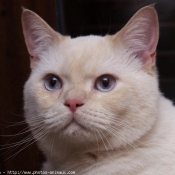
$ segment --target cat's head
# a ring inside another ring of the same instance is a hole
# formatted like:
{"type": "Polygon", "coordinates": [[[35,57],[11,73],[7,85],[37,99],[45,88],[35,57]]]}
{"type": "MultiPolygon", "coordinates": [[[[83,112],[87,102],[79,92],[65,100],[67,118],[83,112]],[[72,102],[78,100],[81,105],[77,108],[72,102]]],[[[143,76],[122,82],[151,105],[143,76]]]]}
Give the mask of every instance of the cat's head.
{"type": "MultiPolygon", "coordinates": [[[[58,135],[66,138],[80,140],[98,140],[108,138],[113,138],[119,145],[129,143],[139,138],[143,135],[150,129],[154,122],[156,115],[158,99],[159,94],[155,64],[155,56],[158,39],[158,22],[156,10],[151,6],[147,6],[138,11],[120,31],[114,35],[101,37],[102,36],[89,36],[73,38],[63,36],[52,29],[37,15],[31,11],[24,8],[22,18],[23,30],[28,51],[30,55],[31,67],[31,75],[25,85],[24,94],[26,120],[35,134],[40,132],[49,133],[58,133],[58,135]]],[[[35,137],[41,137],[41,135],[35,137]]]]}

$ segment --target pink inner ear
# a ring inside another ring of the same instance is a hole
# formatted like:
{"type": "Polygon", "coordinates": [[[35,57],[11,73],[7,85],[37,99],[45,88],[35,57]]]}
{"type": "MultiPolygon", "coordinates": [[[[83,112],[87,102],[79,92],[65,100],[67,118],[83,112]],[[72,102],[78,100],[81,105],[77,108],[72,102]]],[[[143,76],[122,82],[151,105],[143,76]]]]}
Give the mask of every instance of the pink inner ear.
{"type": "Polygon", "coordinates": [[[27,43],[28,51],[30,54],[30,55],[34,56],[35,55],[36,56],[34,52],[34,50],[36,47],[34,43],[34,41],[31,35],[32,35],[29,30],[26,30],[27,42],[26,40],[27,43]]]}
{"type": "Polygon", "coordinates": [[[36,56],[31,56],[30,54],[30,67],[33,68],[35,67],[37,62],[38,62],[39,58],[36,56]]]}
{"type": "Polygon", "coordinates": [[[157,38],[157,36],[155,34],[155,29],[157,29],[153,26],[151,26],[149,31],[146,31],[144,37],[145,35],[145,45],[146,45],[145,49],[142,50],[137,53],[136,51],[136,53],[137,57],[142,58],[143,63],[149,62],[153,64],[154,64],[155,60],[156,51],[157,41],[158,43],[157,38]]]}
{"type": "Polygon", "coordinates": [[[40,55],[44,52],[46,52],[53,42],[58,35],[60,36],[62,35],[56,34],[56,33],[49,25],[36,14],[29,10],[25,9],[23,10],[22,19],[23,32],[24,34],[25,40],[29,54],[31,55],[30,59],[31,61],[31,65],[35,65],[32,62],[38,61],[39,55],[40,55]]]}
{"type": "Polygon", "coordinates": [[[143,63],[146,65],[155,65],[156,48],[157,46],[158,38],[157,33],[157,29],[155,25],[156,24],[152,24],[150,27],[150,28],[149,32],[146,32],[147,36],[146,36],[148,41],[148,45],[146,50],[143,52],[145,52],[142,56],[142,57],[144,61],[143,63]]]}
{"type": "Polygon", "coordinates": [[[121,36],[122,42],[124,46],[130,53],[134,55],[141,60],[143,64],[149,63],[154,64],[155,64],[155,56],[158,39],[158,21],[157,14],[153,7],[148,6],[142,9],[136,13],[121,31],[121,36]]]}

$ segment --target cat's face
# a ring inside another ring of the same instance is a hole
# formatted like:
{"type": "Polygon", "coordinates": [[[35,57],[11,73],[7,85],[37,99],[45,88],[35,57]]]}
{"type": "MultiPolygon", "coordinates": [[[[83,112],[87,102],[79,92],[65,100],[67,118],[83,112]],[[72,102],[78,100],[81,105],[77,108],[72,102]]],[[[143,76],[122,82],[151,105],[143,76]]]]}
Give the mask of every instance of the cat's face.
{"type": "Polygon", "coordinates": [[[126,26],[120,32],[113,36],[104,36],[106,37],[94,36],[80,37],[76,38],[64,37],[54,31],[34,13],[28,10],[23,10],[23,23],[24,33],[28,50],[31,56],[31,64],[32,72],[30,77],[25,86],[24,94],[26,119],[33,131],[38,132],[44,129],[46,133],[57,133],[62,137],[79,140],[94,140],[109,138],[114,138],[119,145],[128,143],[141,137],[145,132],[149,130],[155,119],[158,96],[158,90],[157,79],[155,69],[155,51],[158,39],[157,18],[155,11],[152,7],[146,7],[136,14],[126,26]]]}

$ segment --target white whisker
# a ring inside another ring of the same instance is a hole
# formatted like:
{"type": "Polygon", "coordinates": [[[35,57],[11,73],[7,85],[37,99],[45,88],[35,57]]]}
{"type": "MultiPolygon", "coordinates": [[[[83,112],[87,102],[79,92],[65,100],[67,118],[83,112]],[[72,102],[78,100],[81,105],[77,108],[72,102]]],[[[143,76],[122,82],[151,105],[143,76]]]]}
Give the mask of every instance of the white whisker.
{"type": "Polygon", "coordinates": [[[110,157],[110,155],[108,151],[107,147],[99,131],[96,129],[96,130],[100,137],[102,141],[107,152],[109,157],[110,157]]]}

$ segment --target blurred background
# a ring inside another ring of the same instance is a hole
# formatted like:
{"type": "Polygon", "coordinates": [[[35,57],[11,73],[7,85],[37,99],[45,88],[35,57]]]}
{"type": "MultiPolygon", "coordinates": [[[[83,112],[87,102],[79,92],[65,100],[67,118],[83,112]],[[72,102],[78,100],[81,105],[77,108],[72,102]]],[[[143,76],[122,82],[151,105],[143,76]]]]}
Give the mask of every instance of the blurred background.
{"type": "MultiPolygon", "coordinates": [[[[44,158],[35,143],[30,142],[28,147],[26,143],[20,144],[23,139],[28,137],[30,133],[24,131],[28,126],[24,123],[23,110],[23,86],[30,74],[29,63],[29,58],[24,41],[21,24],[21,7],[27,8],[35,12],[40,16],[54,29],[65,35],[70,35],[74,37],[92,34],[104,35],[109,34],[113,34],[120,30],[137,10],[149,4],[156,3],[152,0],[0,0],[0,171],[13,170],[40,170],[44,158]],[[21,133],[26,132],[23,134],[18,134],[21,133]]],[[[157,5],[155,7],[159,15],[160,29],[160,37],[157,52],[157,64],[159,71],[160,90],[167,97],[171,99],[175,102],[175,0],[156,0],[157,5]]]]}

